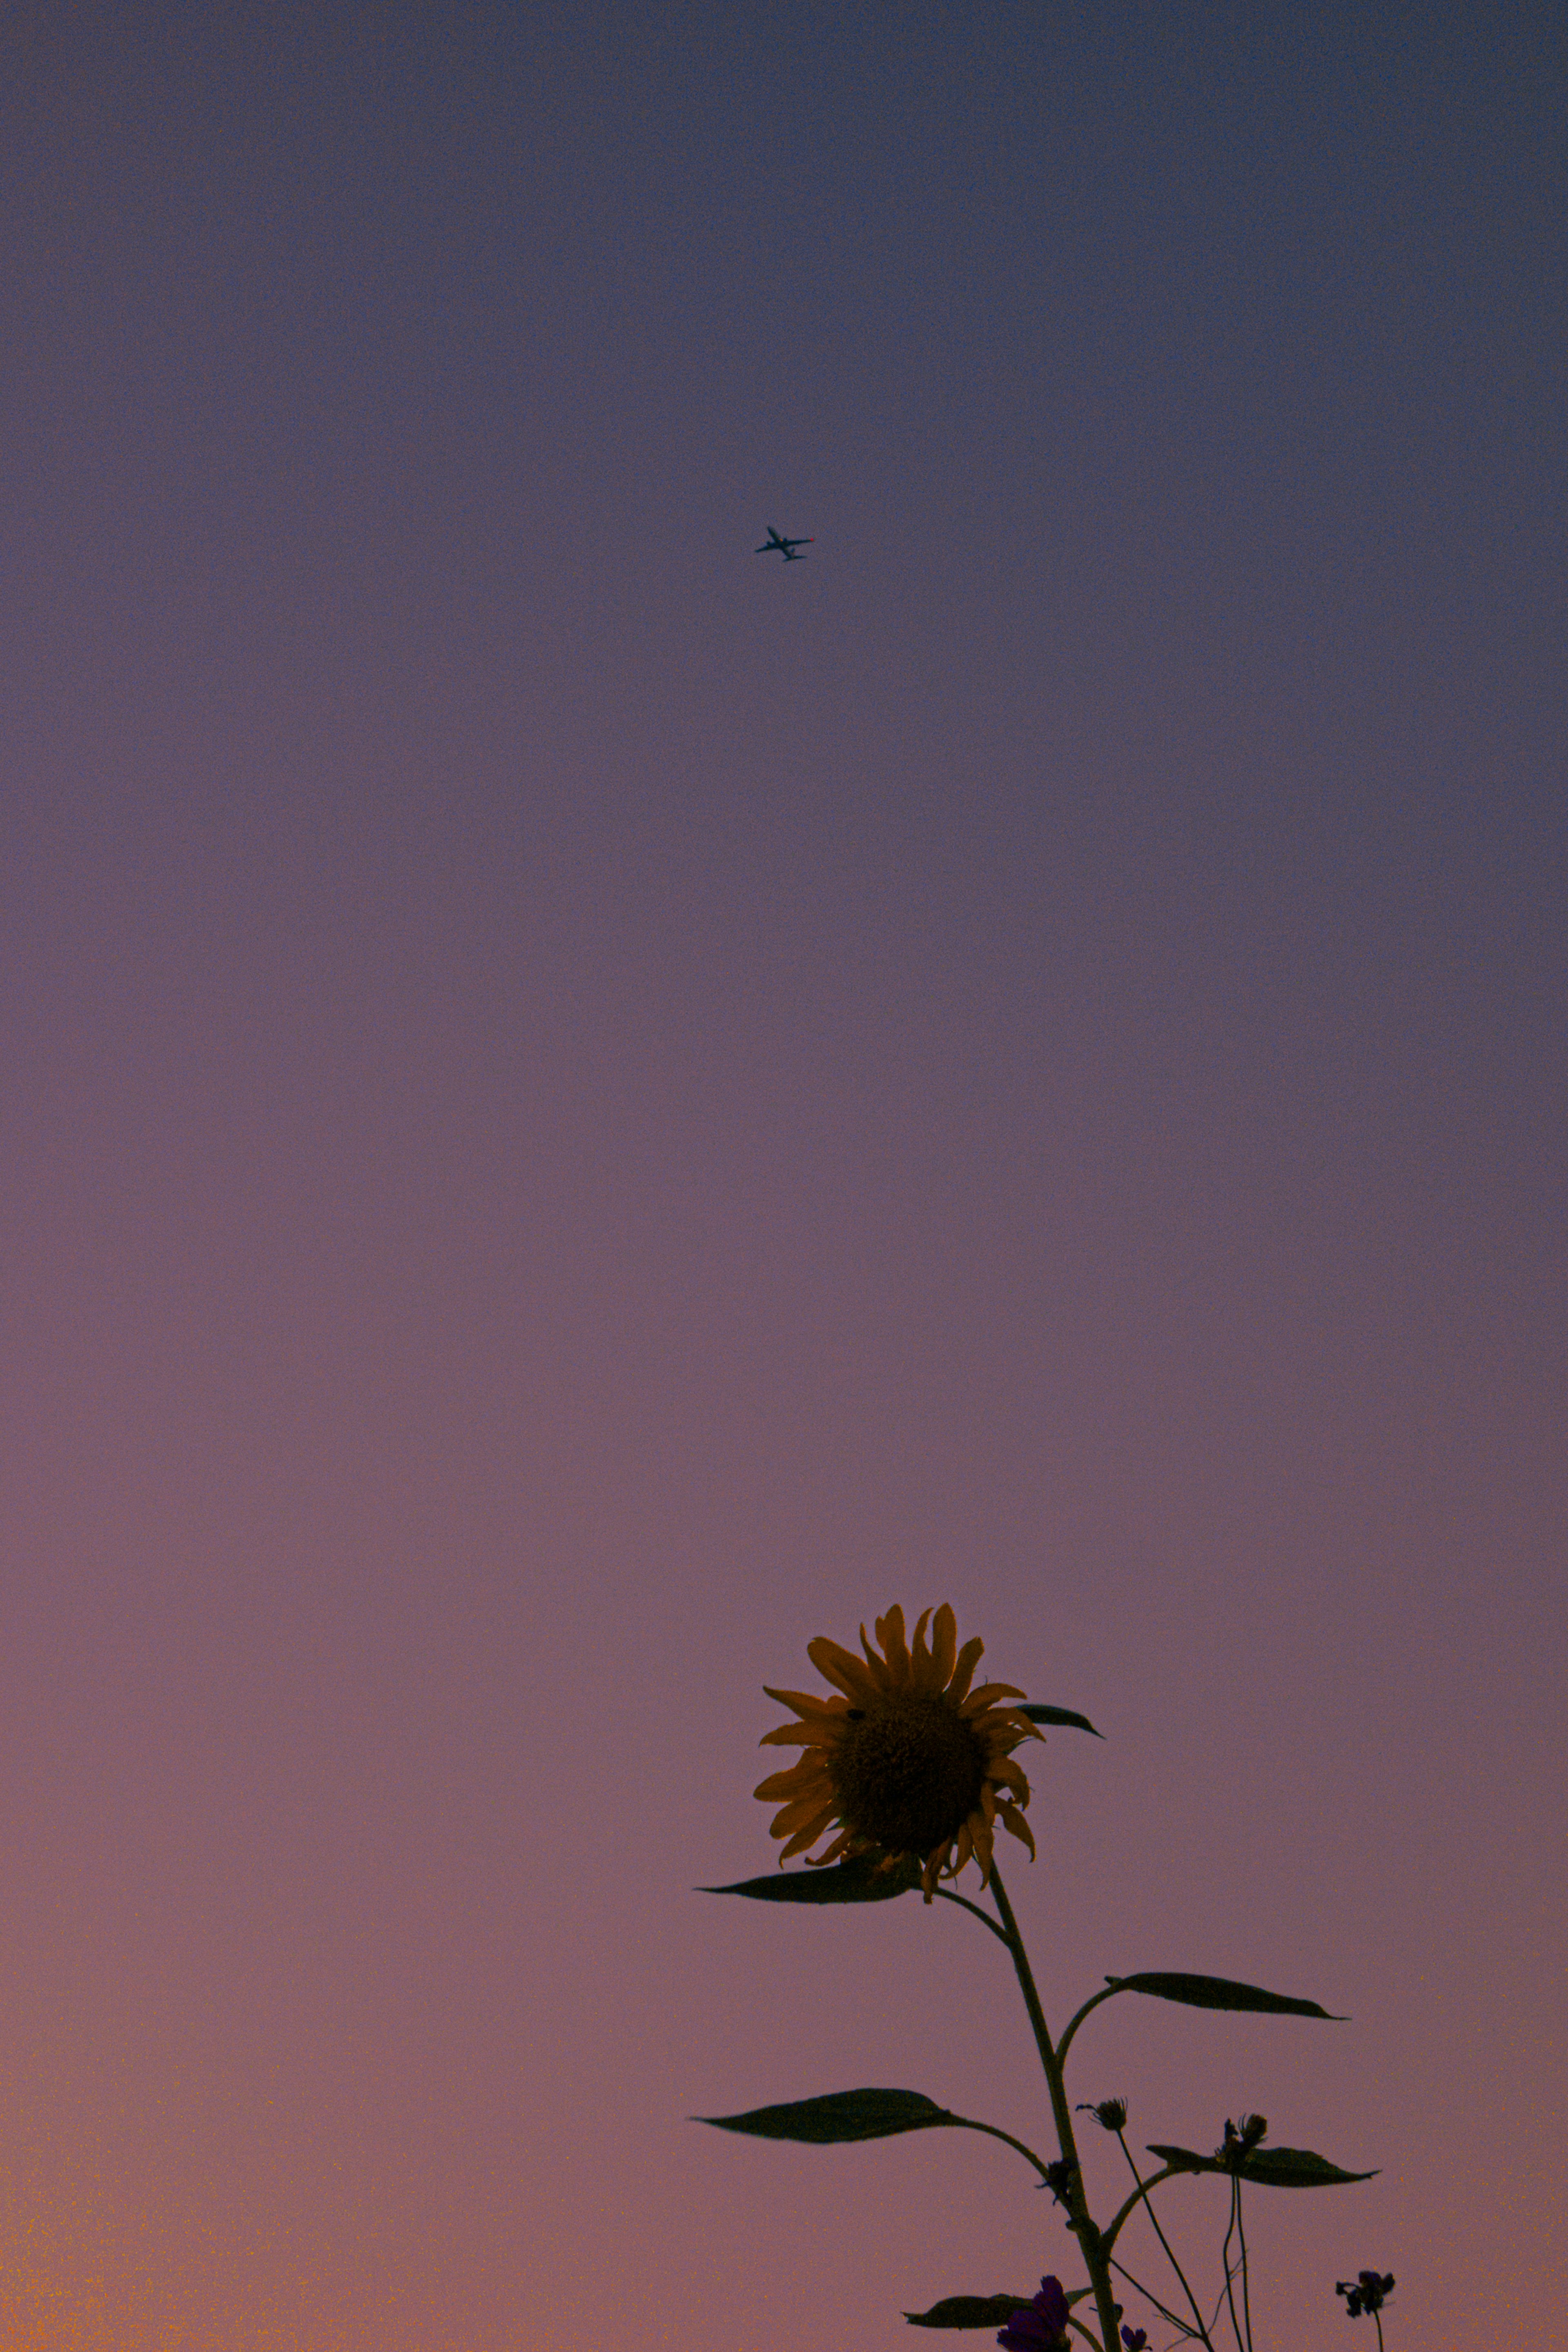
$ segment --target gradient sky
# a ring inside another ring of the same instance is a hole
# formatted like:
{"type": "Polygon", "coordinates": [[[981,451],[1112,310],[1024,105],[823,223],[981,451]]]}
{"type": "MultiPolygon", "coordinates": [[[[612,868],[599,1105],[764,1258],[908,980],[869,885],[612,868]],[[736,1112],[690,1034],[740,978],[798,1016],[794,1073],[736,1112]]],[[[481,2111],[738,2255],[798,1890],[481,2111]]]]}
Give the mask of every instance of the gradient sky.
{"type": "MultiPolygon", "coordinates": [[[[769,1868],[762,1683],[815,1686],[806,1640],[950,1598],[998,1674],[1100,1724],[1033,1752],[1038,1864],[1009,1874],[1056,2022],[1110,1969],[1209,1969],[1317,1998],[1350,2024],[1214,2018],[1127,2000],[1084,2029],[1074,2095],[1129,2096],[1134,2137],[1210,2145],[1243,2106],[1375,2181],[1254,2203],[1258,2352],[1352,2344],[1332,2283],[1366,2264],[1398,2274],[1389,2352],[1568,2331],[1561,2196],[1564,1443],[1564,33],[1546,6],[719,5],[27,6],[0,34],[5,511],[0,708],[5,1853],[0,2341],[13,2352],[690,2352],[910,2345],[900,2313],[956,2292],[1029,2291],[1071,2244],[1008,2149],[956,2133],[829,2151],[736,2140],[686,2119],[863,2083],[902,2084],[1026,2136],[1047,2129],[1025,2024],[994,1946],[948,1906],[788,1916],[689,1891],[769,1868]],[[816,541],[788,571],[751,552],[769,522],[816,541]]],[[[1167,2209],[1213,2269],[1218,2205],[1203,2184],[1167,2209]]]]}

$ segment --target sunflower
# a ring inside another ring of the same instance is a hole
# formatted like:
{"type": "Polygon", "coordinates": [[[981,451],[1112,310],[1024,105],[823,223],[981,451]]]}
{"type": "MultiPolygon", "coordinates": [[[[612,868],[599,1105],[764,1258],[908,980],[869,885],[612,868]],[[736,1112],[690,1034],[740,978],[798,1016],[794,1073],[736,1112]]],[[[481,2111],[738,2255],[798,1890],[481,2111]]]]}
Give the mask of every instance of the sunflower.
{"type": "Polygon", "coordinates": [[[973,1856],[985,1885],[992,1870],[994,1829],[997,1819],[1034,1853],[1034,1842],[1022,1809],[1029,1803],[1029,1783],[1010,1753],[1026,1738],[1041,1737],[1024,1714],[997,1702],[1025,1696],[1017,1687],[995,1682],[970,1689],[984,1643],[974,1637],[958,1650],[953,1610],[945,1603],[934,1612],[921,1613],[910,1643],[900,1606],[875,1621],[876,1648],[859,1629],[864,1659],[823,1636],[807,1643],[808,1656],[839,1695],[820,1696],[768,1688],[768,1696],[791,1707],[801,1720],[765,1733],[762,1743],[802,1747],[805,1751],[793,1766],[766,1779],[754,1792],[760,1800],[783,1802],[770,1830],[783,1843],[781,1864],[837,1831],[826,1851],[806,1858],[819,1867],[847,1857],[875,1855],[880,1870],[918,1864],[926,1902],[931,1902],[939,1878],[955,1876],[973,1856]]]}

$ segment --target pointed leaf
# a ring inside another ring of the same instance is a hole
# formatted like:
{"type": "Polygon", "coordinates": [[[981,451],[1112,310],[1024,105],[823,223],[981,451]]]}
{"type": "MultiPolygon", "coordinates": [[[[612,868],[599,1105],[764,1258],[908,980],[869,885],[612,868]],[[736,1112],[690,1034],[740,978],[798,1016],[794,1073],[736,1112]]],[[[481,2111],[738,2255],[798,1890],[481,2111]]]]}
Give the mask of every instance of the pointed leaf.
{"type": "Polygon", "coordinates": [[[922,2314],[904,2314],[909,2324],[928,2327],[995,2329],[1005,2326],[1016,2311],[1029,2307],[1031,2298],[1004,2294],[989,2297],[956,2296],[942,2299],[922,2314]]]}
{"type": "Polygon", "coordinates": [[[1310,2151],[1283,2147],[1263,2147],[1254,2150],[1242,2166],[1242,2178],[1266,2185],[1283,2187],[1306,2187],[1337,2185],[1375,2178],[1375,2170],[1352,2173],[1310,2151]]]}
{"type": "Polygon", "coordinates": [[[1282,2147],[1257,2149],[1235,2167],[1211,2155],[1203,2155],[1177,2147],[1150,2144],[1148,2151],[1176,2169],[1194,2172],[1237,2173],[1243,2180],[1279,2187],[1304,2187],[1337,2185],[1375,2178],[1375,2172],[1350,2172],[1310,2151],[1282,2147]]]}
{"type": "Polygon", "coordinates": [[[1010,1710],[1024,1716],[1033,1722],[1055,1727],[1080,1728],[1096,1737],[1102,1737],[1086,1716],[1068,1709],[1026,1701],[1010,1710]]]}
{"type": "Polygon", "coordinates": [[[956,2118],[924,2095],[897,2089],[863,2088],[718,2117],[695,2117],[721,2128],[748,2135],[807,2143],[826,2144],[871,2139],[952,2123],[956,2118]]]}
{"type": "Polygon", "coordinates": [[[1123,1977],[1108,1976],[1106,1982],[1119,1990],[1129,1990],[1184,2004],[1212,2009],[1293,2014],[1342,2022],[1312,2000],[1280,1995],[1240,1982],[1221,1978],[1178,1972],[1143,1972],[1123,1977]]]}
{"type": "Polygon", "coordinates": [[[859,1860],[821,1868],[777,1872],[731,1885],[700,1888],[696,1891],[731,1893],[758,1900],[799,1905],[825,1905],[879,1902],[902,1895],[919,1884],[919,1866],[911,1872],[895,1871],[882,1872],[859,1860]]]}
{"type": "Polygon", "coordinates": [[[1157,2157],[1163,2163],[1178,2170],[1196,2172],[1219,2171],[1225,2168],[1213,2158],[1171,2145],[1148,2144],[1148,2151],[1157,2157]]]}

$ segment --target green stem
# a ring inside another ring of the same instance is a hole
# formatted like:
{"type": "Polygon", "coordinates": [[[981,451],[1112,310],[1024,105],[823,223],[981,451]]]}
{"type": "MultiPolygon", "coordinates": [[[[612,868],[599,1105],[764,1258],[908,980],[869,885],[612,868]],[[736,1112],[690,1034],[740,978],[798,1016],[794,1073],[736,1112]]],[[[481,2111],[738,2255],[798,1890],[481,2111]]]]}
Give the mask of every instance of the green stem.
{"type": "Polygon", "coordinates": [[[1176,2328],[1184,2337],[1198,2341],[1192,2328],[1160,2300],[1153,2291],[1141,2281],[1115,2258],[1111,2258],[1110,2267],[1170,2325],[1176,2328]]]}
{"type": "Polygon", "coordinates": [[[975,2130],[1002,2140],[1025,2157],[1036,2168],[1047,2184],[1049,2179],[1048,2168],[1043,2160],[1024,2143],[1000,2128],[950,2112],[946,2119],[949,2124],[975,2130]]]}
{"type": "Polygon", "coordinates": [[[1107,2239],[1108,2247],[1114,2241],[1123,2222],[1140,2201],[1143,2201],[1149,2221],[1193,2310],[1199,2340],[1213,2352],[1208,2333],[1205,2326],[1201,2311],[1189,2283],[1163,2231],[1150,2198],[1150,2192],[1161,2181],[1173,2176],[1177,2168],[1167,2166],[1144,2184],[1122,2130],[1117,2136],[1128,2163],[1139,2186],[1136,2195],[1127,2200],[1113,2221],[1107,2239]]]}
{"type": "MultiPolygon", "coordinates": [[[[1126,2221],[1141,2202],[1148,2197],[1152,2189],[1175,2175],[1181,2168],[1166,2165],[1145,2182],[1141,2180],[1138,2189],[1126,2199],[1103,2236],[1107,2249],[1113,2245],[1126,2221]]],[[[1133,2169],[1135,2179],[1139,2179],[1135,2164],[1133,2169]]],[[[1154,2219],[1152,2206],[1149,2217],[1154,2219]]]]}
{"type": "Polygon", "coordinates": [[[952,1903],[964,1909],[976,1918],[994,1937],[1006,1944],[1007,1939],[1002,1929],[979,1906],[939,1885],[933,1890],[938,1899],[952,1903]]]}
{"type": "Polygon", "coordinates": [[[1242,2185],[1238,2177],[1236,2186],[1237,2228],[1240,2249],[1241,2278],[1243,2292],[1243,2315],[1247,2343],[1247,2352],[1253,2352],[1253,2341],[1250,2316],[1248,2257],[1245,2233],[1242,2185]]]}
{"type": "Polygon", "coordinates": [[[993,1864],[989,1883],[1014,1964],[1046,2076],[1061,2156],[1069,2171],[1069,2219],[1073,2221],[1094,2296],[1101,2333],[1102,2352],[1119,2352],[1120,2341],[1107,2249],[1089,2212],[1061,2062],[1053,2045],[1025,1947],[999,1872],[993,1864]]]}
{"type": "Polygon", "coordinates": [[[1232,2237],[1236,2231],[1238,2213],[1240,2189],[1239,2181],[1233,2174],[1231,2183],[1231,2214],[1222,2249],[1222,2264],[1225,2273],[1225,2294],[1238,2352],[1247,2352],[1237,2311],[1234,2291],[1235,2272],[1231,2266],[1229,2252],[1232,2237]]]}
{"type": "Polygon", "coordinates": [[[1065,2065],[1067,2053],[1079,2026],[1095,2008],[1127,1988],[1121,1983],[1110,1983],[1087,2000],[1069,2021],[1063,2032],[1058,2050],[1058,2062],[1065,2065]]]}

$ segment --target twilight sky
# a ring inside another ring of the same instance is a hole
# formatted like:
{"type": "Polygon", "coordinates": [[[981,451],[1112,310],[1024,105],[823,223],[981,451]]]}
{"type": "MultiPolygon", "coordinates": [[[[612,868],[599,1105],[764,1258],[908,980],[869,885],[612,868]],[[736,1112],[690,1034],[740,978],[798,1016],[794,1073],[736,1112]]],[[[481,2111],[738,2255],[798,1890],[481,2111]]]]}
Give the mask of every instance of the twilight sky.
{"type": "MultiPolygon", "coordinates": [[[[1394,2270],[1389,2352],[1568,2329],[1561,2195],[1564,1444],[1564,34],[1547,6],[818,5],[24,5],[0,33],[4,502],[0,703],[5,1860],[0,1959],[0,2342],[15,2352],[634,2352],[910,2346],[900,2312],[1071,2268],[1071,2242],[1010,2150],[957,2133],[826,2151],[736,2140],[686,2119],[870,2082],[916,2088],[1029,2138],[1047,2124],[1004,1957],[950,1906],[785,1915],[689,1891],[768,1868],[764,1682],[816,1688],[805,1641],[950,1598],[995,1674],[1098,1722],[1032,1752],[1038,1863],[1007,1869],[1056,2023],[1111,1969],[1209,1969],[1316,1998],[1352,2023],[1227,2020],[1123,2000],[1084,2028],[1074,2095],[1129,2097],[1133,2137],[1211,2145],[1242,2107],[1375,2181],[1253,2201],[1258,2352],[1351,2344],[1334,2279],[1394,2270]],[[751,552],[769,522],[816,541],[789,569],[751,552]]],[[[1218,2201],[1197,2184],[1165,2209],[1215,2277],[1218,2201]]]]}

